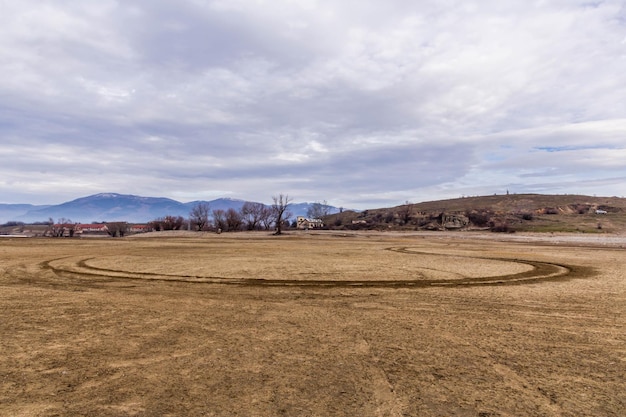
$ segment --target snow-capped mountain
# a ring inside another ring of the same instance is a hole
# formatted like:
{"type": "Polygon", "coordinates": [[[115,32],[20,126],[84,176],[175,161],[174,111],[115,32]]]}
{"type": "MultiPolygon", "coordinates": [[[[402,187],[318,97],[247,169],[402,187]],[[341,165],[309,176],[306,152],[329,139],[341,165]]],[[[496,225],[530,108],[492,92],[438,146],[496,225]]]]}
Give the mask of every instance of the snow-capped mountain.
{"type": "MultiPolygon", "coordinates": [[[[26,204],[0,204],[0,224],[10,221],[33,222],[46,221],[51,218],[55,221],[62,218],[81,223],[111,221],[122,221],[144,223],[167,215],[187,217],[194,206],[200,203],[208,203],[211,210],[221,209],[226,210],[232,208],[239,211],[245,202],[244,200],[221,198],[209,201],[195,201],[184,203],[172,199],[160,197],[148,197],[111,193],[100,193],[66,202],[58,205],[42,206],[37,206],[26,204]]],[[[295,203],[289,207],[293,218],[300,215],[305,216],[312,203],[295,203]]],[[[330,211],[334,213],[339,210],[332,206],[330,211]]]]}

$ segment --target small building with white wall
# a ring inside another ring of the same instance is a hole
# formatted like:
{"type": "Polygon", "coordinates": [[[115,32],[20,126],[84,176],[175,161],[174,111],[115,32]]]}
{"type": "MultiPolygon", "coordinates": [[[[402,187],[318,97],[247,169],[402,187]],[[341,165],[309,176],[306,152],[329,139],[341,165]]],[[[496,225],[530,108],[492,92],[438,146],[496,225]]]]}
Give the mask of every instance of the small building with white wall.
{"type": "Polygon", "coordinates": [[[310,219],[303,216],[298,216],[297,219],[297,229],[305,230],[314,229],[320,229],[324,227],[324,222],[320,219],[310,219]]]}

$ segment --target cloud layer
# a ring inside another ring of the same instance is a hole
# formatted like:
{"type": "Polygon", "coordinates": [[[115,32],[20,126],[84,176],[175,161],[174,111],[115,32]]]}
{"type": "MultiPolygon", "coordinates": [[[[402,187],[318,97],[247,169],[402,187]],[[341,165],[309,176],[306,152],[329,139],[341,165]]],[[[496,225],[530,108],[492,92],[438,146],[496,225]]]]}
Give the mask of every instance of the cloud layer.
{"type": "Polygon", "coordinates": [[[337,206],[367,208],[466,195],[512,192],[577,193],[626,196],[626,8],[622,1],[403,1],[257,0],[87,2],[57,1],[4,2],[0,23],[0,191],[3,202],[55,203],[92,193],[108,191],[170,197],[185,201],[226,196],[267,202],[274,193],[287,193],[299,201],[326,200],[337,206]]]}

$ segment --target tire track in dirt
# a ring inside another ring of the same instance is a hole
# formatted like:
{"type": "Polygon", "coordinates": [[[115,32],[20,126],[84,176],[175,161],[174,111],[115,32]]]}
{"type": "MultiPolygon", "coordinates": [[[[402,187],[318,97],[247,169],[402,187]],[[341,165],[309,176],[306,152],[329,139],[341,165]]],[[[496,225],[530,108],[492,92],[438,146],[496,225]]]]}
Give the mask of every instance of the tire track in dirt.
{"type": "Polygon", "coordinates": [[[549,262],[516,258],[472,256],[466,255],[454,255],[441,253],[411,250],[410,247],[390,247],[385,250],[411,255],[420,255],[461,258],[465,258],[474,260],[501,261],[522,264],[531,266],[532,270],[514,274],[505,274],[497,276],[483,277],[470,277],[452,280],[425,280],[422,282],[428,282],[428,286],[449,286],[504,285],[517,285],[527,283],[534,283],[544,281],[548,281],[578,278],[585,276],[591,276],[592,272],[589,268],[585,268],[568,265],[549,262]]]}
{"type": "Polygon", "coordinates": [[[468,352],[468,356],[472,357],[483,364],[482,368],[488,372],[499,376],[502,380],[501,384],[507,387],[518,396],[526,398],[533,398],[540,415],[549,415],[560,416],[562,412],[561,408],[556,403],[553,398],[546,394],[542,388],[504,363],[494,358],[489,350],[482,348],[450,332],[443,332],[438,336],[450,342],[450,346],[454,346],[468,352]]]}
{"type": "Polygon", "coordinates": [[[395,392],[394,387],[378,357],[372,350],[369,342],[359,331],[358,336],[358,342],[356,352],[367,357],[368,371],[367,376],[373,395],[376,405],[374,412],[376,417],[402,417],[402,410],[403,406],[395,392]]]}
{"type": "Polygon", "coordinates": [[[80,280],[84,283],[90,285],[105,284],[124,280],[141,281],[156,281],[249,286],[290,287],[307,287],[396,288],[462,287],[493,285],[515,285],[586,277],[593,276],[593,270],[586,268],[549,262],[524,259],[500,257],[486,257],[426,252],[413,250],[409,247],[390,247],[385,250],[412,256],[421,255],[462,258],[517,263],[531,266],[531,270],[519,273],[484,277],[464,277],[457,279],[371,280],[311,280],[289,279],[270,279],[254,277],[224,277],[214,276],[161,274],[152,272],[136,272],[96,267],[88,264],[97,257],[79,258],[73,262],[66,257],[40,262],[40,268],[54,272],[58,277],[73,278],[88,276],[97,280],[80,280]],[[69,265],[62,263],[69,260],[69,265]]]}

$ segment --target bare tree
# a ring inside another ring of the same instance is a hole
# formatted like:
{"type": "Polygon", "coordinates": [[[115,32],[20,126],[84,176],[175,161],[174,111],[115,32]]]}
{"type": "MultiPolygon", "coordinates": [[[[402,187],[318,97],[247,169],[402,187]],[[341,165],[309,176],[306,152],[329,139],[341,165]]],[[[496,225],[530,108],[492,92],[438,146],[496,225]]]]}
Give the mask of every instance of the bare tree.
{"type": "Polygon", "coordinates": [[[265,211],[266,207],[263,203],[245,202],[241,209],[241,215],[244,222],[247,230],[257,230],[261,225],[264,209],[265,211]]]}
{"type": "Polygon", "coordinates": [[[162,227],[161,223],[162,219],[163,218],[158,218],[148,222],[148,226],[153,230],[159,232],[157,231],[161,231],[162,227]]]}
{"type": "Polygon", "coordinates": [[[227,230],[226,216],[226,212],[222,209],[213,209],[212,212],[214,226],[220,231],[227,230]]]}
{"type": "MultiPolygon", "coordinates": [[[[53,237],[74,237],[75,228],[76,224],[69,219],[60,217],[55,225],[53,221],[53,223],[50,230],[53,237]]],[[[52,221],[52,218],[49,219],[52,221]]]]}
{"type": "Polygon", "coordinates": [[[190,213],[190,219],[191,223],[197,226],[199,232],[205,229],[209,222],[209,217],[210,209],[209,204],[204,202],[200,202],[193,207],[190,213]]]}
{"type": "Polygon", "coordinates": [[[243,221],[240,212],[233,208],[229,208],[226,212],[226,222],[228,231],[238,231],[242,229],[243,221]]]}
{"type": "Polygon", "coordinates": [[[402,224],[407,224],[410,220],[412,216],[413,212],[413,204],[411,203],[407,200],[404,205],[403,205],[399,208],[398,213],[399,217],[402,222],[402,224]]]}
{"type": "Polygon", "coordinates": [[[272,208],[273,219],[276,227],[276,231],[275,234],[278,235],[282,234],[283,221],[287,220],[292,214],[287,210],[292,200],[287,194],[283,195],[282,193],[277,196],[272,197],[273,201],[272,208]]]}
{"type": "Polygon", "coordinates": [[[266,230],[270,230],[273,222],[273,211],[272,207],[264,206],[262,212],[261,211],[260,223],[263,227],[266,230]]]}
{"type": "Polygon", "coordinates": [[[108,234],[112,237],[117,237],[115,236],[124,237],[128,230],[128,224],[125,222],[109,222],[111,223],[106,223],[106,226],[108,234]]]}
{"type": "Polygon", "coordinates": [[[320,202],[315,202],[308,208],[307,213],[307,217],[311,219],[320,219],[330,214],[331,207],[328,204],[326,200],[320,202]]]}
{"type": "Polygon", "coordinates": [[[163,231],[170,230],[180,230],[185,222],[185,219],[181,216],[166,215],[168,216],[160,218],[154,220],[149,223],[154,230],[158,231],[163,230],[163,231]]]}

